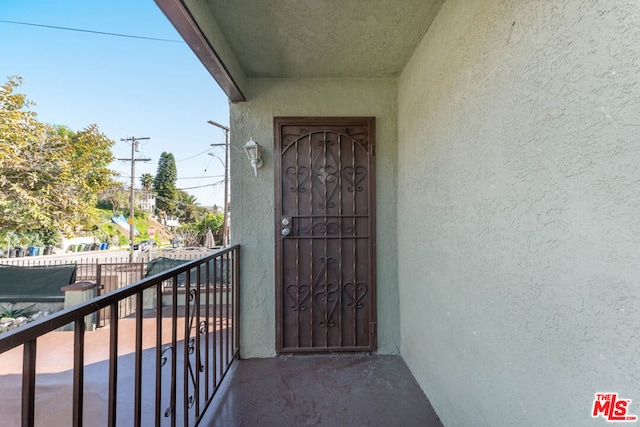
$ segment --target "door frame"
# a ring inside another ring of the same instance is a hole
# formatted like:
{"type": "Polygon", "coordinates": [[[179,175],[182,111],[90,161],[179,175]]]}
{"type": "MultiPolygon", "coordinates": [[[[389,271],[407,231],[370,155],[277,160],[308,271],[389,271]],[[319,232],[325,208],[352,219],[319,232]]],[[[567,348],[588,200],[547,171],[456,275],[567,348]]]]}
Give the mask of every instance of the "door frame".
{"type": "Polygon", "coordinates": [[[273,152],[274,168],[274,230],[275,272],[276,350],[277,354],[300,353],[323,353],[321,347],[310,349],[299,349],[295,351],[289,351],[283,350],[283,310],[284,288],[281,284],[283,277],[283,265],[281,257],[282,249],[281,238],[282,192],[282,168],[281,147],[282,135],[281,130],[283,126],[312,126],[316,125],[339,126],[367,126],[369,150],[369,167],[368,174],[369,192],[368,196],[369,204],[369,225],[368,229],[369,241],[368,259],[371,285],[370,289],[369,332],[369,347],[365,349],[361,348],[347,348],[337,350],[333,348],[329,351],[360,352],[371,352],[377,350],[377,284],[376,261],[377,255],[376,232],[376,177],[375,170],[376,122],[375,117],[313,116],[309,117],[299,116],[286,117],[274,117],[274,148],[273,152]]]}

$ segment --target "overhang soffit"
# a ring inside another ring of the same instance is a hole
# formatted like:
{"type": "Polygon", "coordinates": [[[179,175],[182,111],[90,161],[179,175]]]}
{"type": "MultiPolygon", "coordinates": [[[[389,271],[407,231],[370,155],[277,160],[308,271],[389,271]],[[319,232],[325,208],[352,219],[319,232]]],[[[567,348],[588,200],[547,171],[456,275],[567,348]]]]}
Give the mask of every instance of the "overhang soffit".
{"type": "Polygon", "coordinates": [[[398,75],[423,37],[444,0],[207,0],[207,4],[222,33],[244,73],[248,77],[281,78],[384,78],[398,75]]]}

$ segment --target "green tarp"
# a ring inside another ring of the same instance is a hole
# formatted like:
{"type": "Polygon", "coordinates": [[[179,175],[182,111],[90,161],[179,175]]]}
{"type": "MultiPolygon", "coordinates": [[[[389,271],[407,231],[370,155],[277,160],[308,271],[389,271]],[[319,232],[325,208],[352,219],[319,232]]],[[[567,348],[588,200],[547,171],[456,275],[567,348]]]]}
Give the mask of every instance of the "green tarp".
{"type": "Polygon", "coordinates": [[[64,302],[64,293],[61,288],[75,282],[76,272],[76,264],[67,264],[69,265],[47,266],[30,266],[26,267],[6,265],[0,265],[0,302],[8,302],[12,303],[23,302],[64,302]]]}

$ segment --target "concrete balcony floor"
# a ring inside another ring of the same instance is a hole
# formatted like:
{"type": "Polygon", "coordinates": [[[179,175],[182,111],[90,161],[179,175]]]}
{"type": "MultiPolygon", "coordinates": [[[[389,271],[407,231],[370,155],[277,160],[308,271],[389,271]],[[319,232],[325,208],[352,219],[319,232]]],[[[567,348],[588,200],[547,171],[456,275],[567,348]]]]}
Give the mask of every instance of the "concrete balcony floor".
{"type": "Polygon", "coordinates": [[[403,361],[399,356],[341,354],[324,356],[310,355],[236,361],[202,420],[200,426],[275,426],[279,427],[313,425],[337,427],[346,426],[412,426],[429,427],[442,425],[434,410],[403,361]]]}
{"type": "MultiPolygon", "coordinates": [[[[240,426],[293,426],[316,425],[335,427],[348,426],[412,426],[429,427],[442,425],[433,409],[400,356],[353,354],[283,356],[275,358],[236,360],[232,365],[213,401],[206,410],[200,426],[240,426]]],[[[73,333],[55,331],[38,338],[38,353],[36,391],[36,425],[71,425],[72,394],[73,333]]],[[[97,425],[105,423],[108,394],[108,345],[109,327],[90,332],[85,335],[85,425],[97,425]]],[[[22,349],[17,348],[0,355],[0,411],[3,415],[0,426],[20,425],[22,349]]],[[[130,425],[133,412],[133,356],[135,336],[134,319],[121,319],[119,325],[119,378],[124,386],[118,388],[118,425],[130,425]]],[[[155,350],[154,315],[146,313],[144,321],[143,390],[153,391],[155,350]]],[[[143,425],[151,425],[155,415],[152,395],[144,395],[143,400],[143,425]]],[[[219,342],[232,330],[219,323],[217,333],[219,342]]],[[[182,395],[179,395],[176,413],[181,424],[182,395]]],[[[168,382],[162,390],[170,390],[170,375],[163,375],[163,382],[168,382]]],[[[184,317],[178,317],[178,331],[184,330],[184,317]]],[[[169,393],[164,391],[162,410],[166,407],[169,393]]],[[[163,328],[163,337],[171,330],[168,322],[163,328]]],[[[181,384],[182,369],[178,369],[177,383],[181,384]]],[[[170,317],[164,317],[163,324],[170,321],[170,317]]],[[[168,335],[162,342],[171,342],[168,335]]],[[[180,336],[179,349],[184,346],[180,336]]]]}

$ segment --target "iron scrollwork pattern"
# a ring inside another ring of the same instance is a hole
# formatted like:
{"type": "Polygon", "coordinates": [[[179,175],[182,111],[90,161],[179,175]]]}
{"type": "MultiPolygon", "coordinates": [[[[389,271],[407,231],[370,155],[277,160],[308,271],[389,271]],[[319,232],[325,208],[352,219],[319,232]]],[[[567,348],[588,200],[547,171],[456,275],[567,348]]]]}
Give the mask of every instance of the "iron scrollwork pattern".
{"type": "Polygon", "coordinates": [[[366,283],[362,282],[353,283],[349,282],[344,285],[344,292],[347,302],[347,307],[353,309],[360,309],[364,307],[362,301],[368,291],[368,287],[366,283]]]}
{"type": "Polygon", "coordinates": [[[348,235],[353,234],[354,227],[350,225],[344,225],[340,226],[337,222],[326,222],[317,222],[310,226],[305,226],[300,228],[300,235],[323,235],[327,236],[332,235],[337,235],[341,232],[348,235]]]}
{"type": "Polygon", "coordinates": [[[366,168],[362,166],[358,166],[354,167],[348,166],[343,169],[343,176],[347,183],[347,191],[352,192],[359,192],[363,191],[363,187],[360,185],[366,177],[367,173],[366,168]]]}
{"type": "Polygon", "coordinates": [[[289,306],[294,311],[304,311],[307,309],[306,302],[309,298],[310,294],[309,286],[304,284],[296,285],[291,284],[287,288],[287,294],[291,299],[293,303],[289,306]]]}
{"type": "Polygon", "coordinates": [[[310,176],[309,169],[303,166],[298,167],[290,166],[285,170],[285,175],[290,184],[289,191],[296,193],[305,193],[307,190],[304,184],[306,183],[310,176]]]}
{"type": "Polygon", "coordinates": [[[319,321],[319,325],[324,328],[334,327],[335,323],[333,316],[338,303],[338,285],[330,283],[321,283],[318,287],[314,295],[315,300],[319,303],[322,315],[322,320],[319,321]]]}
{"type": "Polygon", "coordinates": [[[315,159],[313,161],[314,176],[317,182],[314,186],[320,198],[318,205],[321,209],[335,208],[335,202],[332,200],[339,186],[338,154],[335,152],[339,147],[335,140],[329,138],[326,133],[323,138],[316,143],[320,149],[316,151],[315,159]]]}
{"type": "MultiPolygon", "coordinates": [[[[160,366],[163,367],[166,365],[170,354],[172,358],[175,357],[175,350],[172,346],[168,346],[163,349],[161,353],[160,366]]],[[[174,410],[174,407],[171,403],[165,410],[163,415],[167,418],[171,416],[174,410]]],[[[170,400],[173,403],[175,396],[172,396],[170,400]]],[[[172,392],[173,395],[173,389],[172,392]]]]}
{"type": "Polygon", "coordinates": [[[338,303],[338,285],[328,281],[328,274],[329,264],[333,264],[337,261],[331,257],[320,257],[319,260],[322,266],[318,273],[314,282],[314,300],[322,315],[322,320],[318,323],[321,327],[326,328],[335,326],[335,322],[332,318],[338,303]],[[321,280],[323,279],[327,280],[326,282],[321,280]]]}

